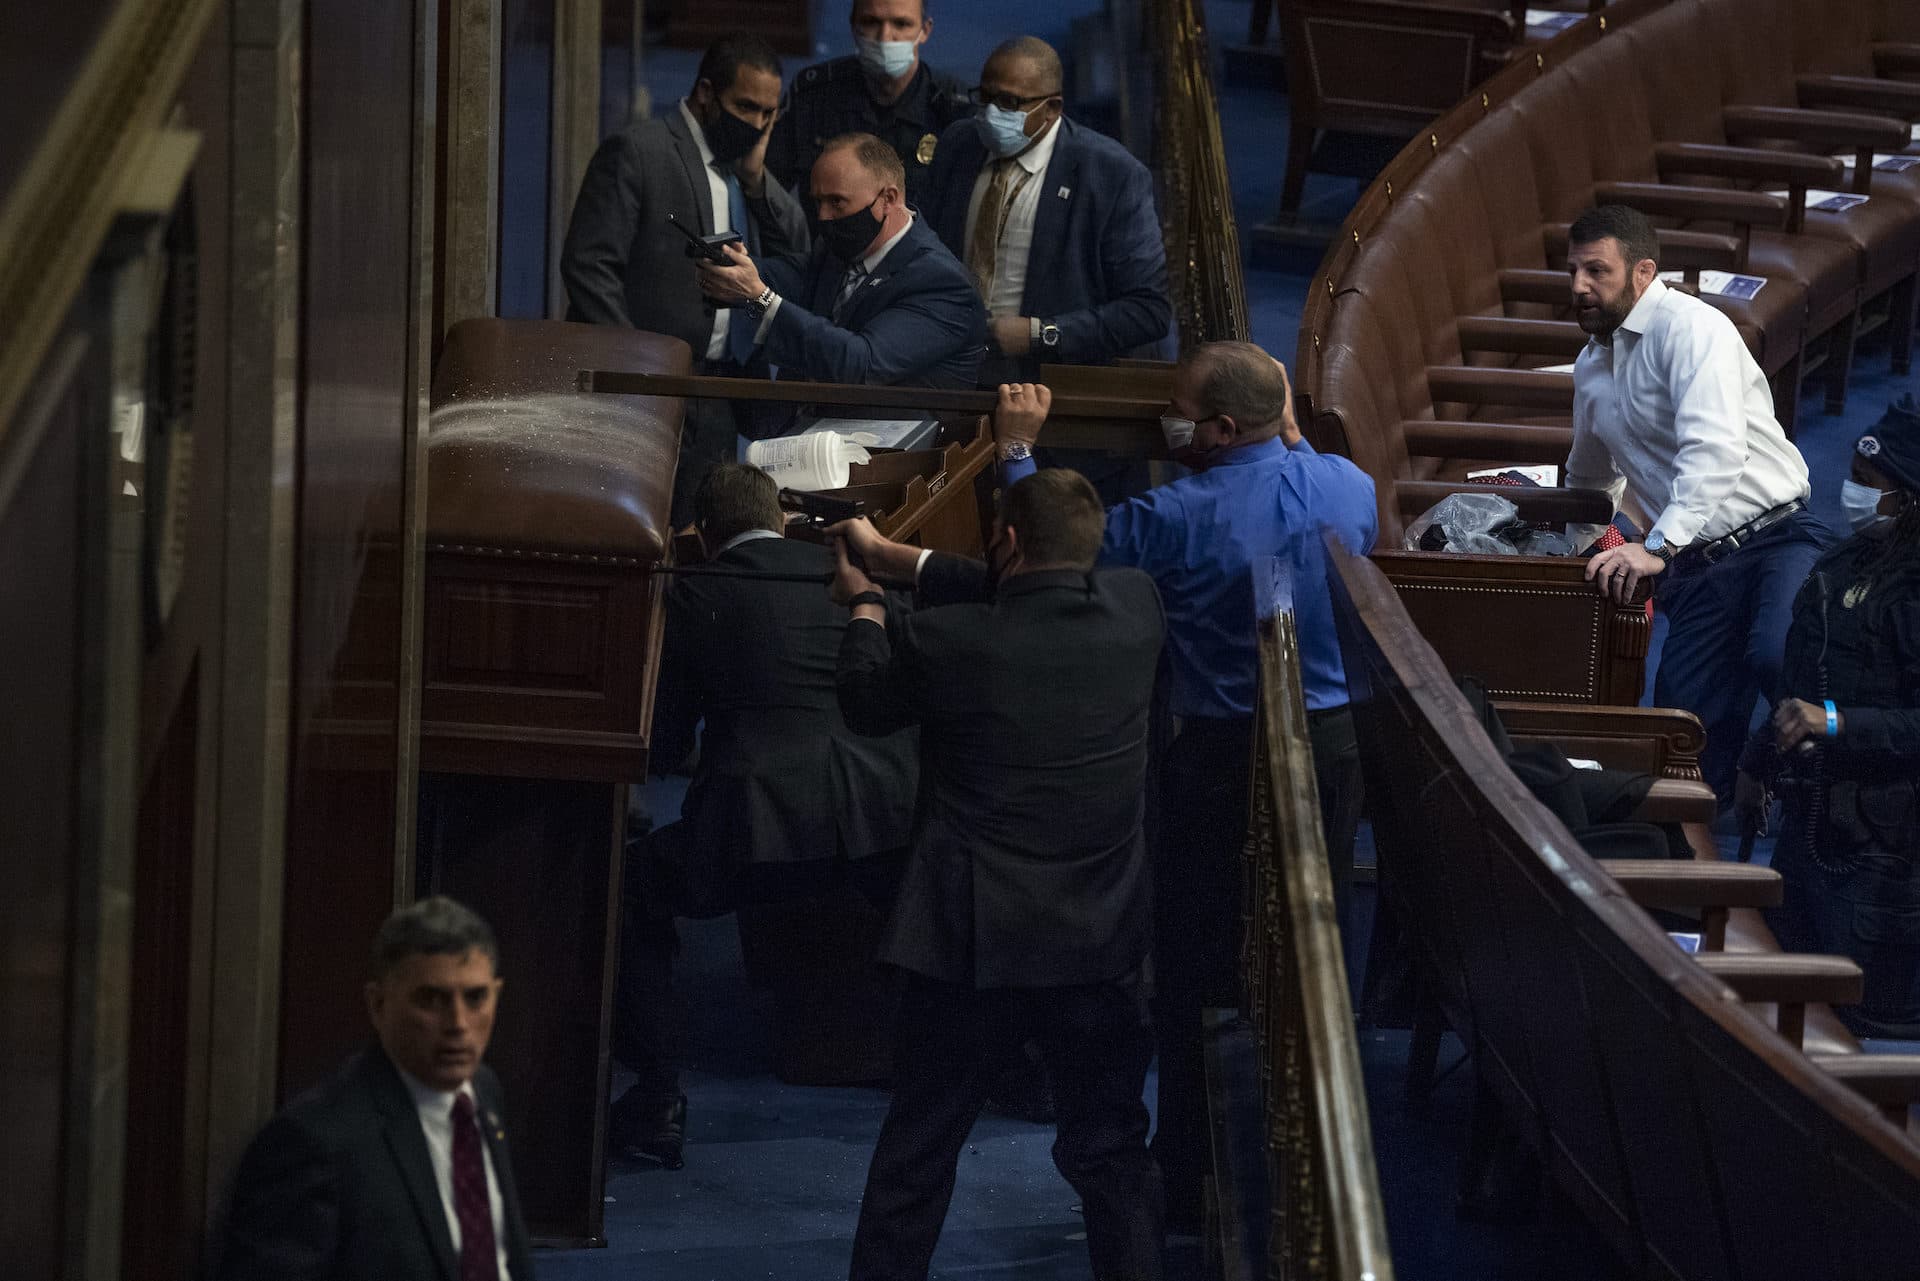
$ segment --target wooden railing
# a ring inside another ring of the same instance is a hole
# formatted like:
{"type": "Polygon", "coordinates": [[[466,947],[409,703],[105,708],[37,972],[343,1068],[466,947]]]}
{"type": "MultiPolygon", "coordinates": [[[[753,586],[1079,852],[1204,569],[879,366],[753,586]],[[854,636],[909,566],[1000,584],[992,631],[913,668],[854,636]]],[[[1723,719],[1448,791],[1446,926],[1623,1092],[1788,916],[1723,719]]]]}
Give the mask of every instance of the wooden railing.
{"type": "Polygon", "coordinates": [[[1250,330],[1240,245],[1223,142],[1206,28],[1200,0],[1153,0],[1143,30],[1153,55],[1156,112],[1155,167],[1163,176],[1163,209],[1170,286],[1182,350],[1205,341],[1249,338],[1250,330]]]}
{"type": "Polygon", "coordinates": [[[1268,1165],[1269,1216],[1265,1276],[1286,1281],[1391,1281],[1393,1274],[1332,885],[1325,851],[1299,664],[1298,640],[1290,607],[1274,610],[1260,625],[1261,705],[1256,724],[1248,841],[1245,847],[1246,909],[1243,954],[1247,1009],[1258,1046],[1268,1165]]]}

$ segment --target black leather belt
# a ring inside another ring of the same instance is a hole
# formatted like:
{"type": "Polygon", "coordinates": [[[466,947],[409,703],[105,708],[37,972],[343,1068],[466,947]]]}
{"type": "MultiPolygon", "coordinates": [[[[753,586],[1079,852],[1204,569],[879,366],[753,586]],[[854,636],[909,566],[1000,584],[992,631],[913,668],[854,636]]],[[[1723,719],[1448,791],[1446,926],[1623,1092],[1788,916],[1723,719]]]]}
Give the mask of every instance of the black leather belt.
{"type": "Polygon", "coordinates": [[[1696,547],[1689,547],[1675,557],[1676,563],[1685,558],[1697,558],[1705,564],[1713,564],[1751,541],[1763,531],[1805,508],[1804,500],[1796,499],[1764,513],[1722,537],[1696,547]]]}

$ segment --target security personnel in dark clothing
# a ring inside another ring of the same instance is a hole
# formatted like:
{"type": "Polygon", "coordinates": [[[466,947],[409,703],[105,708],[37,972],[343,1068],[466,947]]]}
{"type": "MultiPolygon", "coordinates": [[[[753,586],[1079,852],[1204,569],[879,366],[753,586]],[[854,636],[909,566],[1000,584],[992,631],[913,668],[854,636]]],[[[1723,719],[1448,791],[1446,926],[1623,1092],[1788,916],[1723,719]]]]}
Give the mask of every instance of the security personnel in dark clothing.
{"type": "Polygon", "coordinates": [[[937,71],[921,60],[920,49],[933,29],[923,0],[854,0],[850,20],[858,53],[806,68],[795,77],[772,136],[766,159],[769,170],[791,190],[802,195],[810,218],[817,216],[810,199],[804,199],[812,167],[827,142],[846,133],[867,133],[881,138],[899,155],[906,170],[906,196],[909,204],[920,208],[928,198],[928,177],[941,131],[972,113],[965,89],[956,78],[937,71]]]}
{"type": "Polygon", "coordinates": [[[1742,807],[1757,803],[1755,778],[1770,781],[1785,803],[1785,822],[1772,859],[1783,880],[1783,904],[1766,915],[1784,949],[1849,955],[1866,975],[1863,1001],[1835,1010],[1856,1035],[1920,1039],[1920,417],[1909,401],[1858,441],[1842,500],[1856,534],[1823,556],[1794,603],[1783,668],[1784,697],[1743,758],[1742,807]]]}

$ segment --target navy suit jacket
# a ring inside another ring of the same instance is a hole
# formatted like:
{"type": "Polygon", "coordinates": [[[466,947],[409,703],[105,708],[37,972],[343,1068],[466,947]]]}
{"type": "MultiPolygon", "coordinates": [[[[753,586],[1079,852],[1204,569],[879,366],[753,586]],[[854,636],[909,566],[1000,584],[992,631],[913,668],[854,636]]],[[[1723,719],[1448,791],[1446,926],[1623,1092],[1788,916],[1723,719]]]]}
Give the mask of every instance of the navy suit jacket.
{"type": "Polygon", "coordinates": [[[846,268],[817,241],[808,255],[774,259],[758,264],[762,278],[782,298],[761,352],[786,377],[852,384],[971,388],[986,347],[987,315],[966,269],[941,243],[922,216],[918,218],[851,298],[837,323],[830,317],[846,268]]]}
{"type": "MultiPolygon", "coordinates": [[[[1059,346],[1051,352],[1036,348],[1037,357],[1059,363],[1102,364],[1146,346],[1163,355],[1172,320],[1163,240],[1149,171],[1116,141],[1063,118],[1040,194],[1021,313],[1059,326],[1059,346]]],[[[936,146],[928,220],[951,251],[965,261],[968,206],[977,177],[990,158],[974,121],[950,125],[936,146]]]]}

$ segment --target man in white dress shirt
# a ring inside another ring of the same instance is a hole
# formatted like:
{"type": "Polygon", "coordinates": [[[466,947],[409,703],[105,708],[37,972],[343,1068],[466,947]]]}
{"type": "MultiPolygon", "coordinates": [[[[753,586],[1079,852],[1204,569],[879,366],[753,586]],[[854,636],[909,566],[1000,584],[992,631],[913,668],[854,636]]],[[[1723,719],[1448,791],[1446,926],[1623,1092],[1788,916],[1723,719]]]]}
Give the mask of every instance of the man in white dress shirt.
{"type": "MultiPolygon", "coordinates": [[[[1774,417],[1770,387],[1731,322],[1720,311],[1657,280],[1658,239],[1642,214],[1624,206],[1600,206],[1580,215],[1570,230],[1569,266],[1576,319],[1591,338],[1575,366],[1574,440],[1567,464],[1567,486],[1607,490],[1617,507],[1627,491],[1653,520],[1643,542],[1628,542],[1591,558],[1586,576],[1616,601],[1624,601],[1648,579],[1669,626],[1653,690],[1655,704],[1694,711],[1707,727],[1702,771],[1726,804],[1732,797],[1737,759],[1760,694],[1776,702],[1791,602],[1832,534],[1808,512],[1809,469],[1774,417]]],[[[1569,531],[1582,546],[1601,530],[1577,527],[1569,531]]]]}
{"type": "Polygon", "coordinates": [[[211,1276],[229,1281],[531,1281],[534,1275],[509,1159],[499,1082],[483,1063],[500,989],[495,938],[483,919],[451,899],[435,896],[390,915],[376,939],[365,1000],[378,1042],[355,1057],[337,1077],[289,1104],[258,1134],[242,1160],[211,1276]]]}

